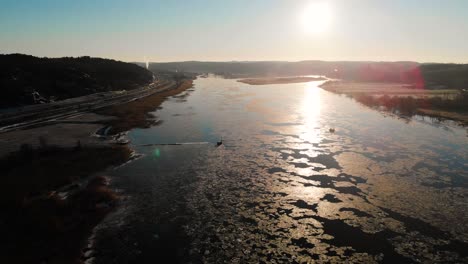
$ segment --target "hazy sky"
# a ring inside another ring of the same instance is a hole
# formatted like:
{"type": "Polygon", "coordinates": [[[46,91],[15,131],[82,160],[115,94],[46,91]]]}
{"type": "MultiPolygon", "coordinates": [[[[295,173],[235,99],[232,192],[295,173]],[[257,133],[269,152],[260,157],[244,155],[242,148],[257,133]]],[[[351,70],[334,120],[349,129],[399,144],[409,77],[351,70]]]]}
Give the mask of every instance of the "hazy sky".
{"type": "Polygon", "coordinates": [[[327,60],[411,60],[423,62],[468,62],[468,0],[325,0],[321,1],[305,0],[179,0],[162,1],[150,0],[0,0],[0,53],[21,53],[52,57],[85,55],[112,58],[127,61],[143,61],[145,56],[151,61],[214,60],[218,61],[233,60],[286,60],[291,61],[312,59],[327,60]],[[303,13],[312,2],[326,2],[329,8],[330,23],[327,29],[319,33],[306,32],[302,21],[303,13]]]}

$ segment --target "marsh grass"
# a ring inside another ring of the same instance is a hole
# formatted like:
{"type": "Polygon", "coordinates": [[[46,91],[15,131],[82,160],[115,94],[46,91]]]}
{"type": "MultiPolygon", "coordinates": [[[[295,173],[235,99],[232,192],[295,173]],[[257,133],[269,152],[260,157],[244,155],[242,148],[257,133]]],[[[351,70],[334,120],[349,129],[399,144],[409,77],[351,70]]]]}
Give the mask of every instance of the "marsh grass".
{"type": "Polygon", "coordinates": [[[426,97],[422,98],[407,96],[408,97],[394,96],[390,96],[386,95],[382,96],[362,95],[353,96],[357,101],[367,106],[374,108],[378,107],[390,112],[410,117],[416,115],[425,115],[436,118],[445,119],[449,119],[459,121],[464,125],[468,125],[468,94],[464,93],[461,93],[453,99],[438,97],[426,97]]]}

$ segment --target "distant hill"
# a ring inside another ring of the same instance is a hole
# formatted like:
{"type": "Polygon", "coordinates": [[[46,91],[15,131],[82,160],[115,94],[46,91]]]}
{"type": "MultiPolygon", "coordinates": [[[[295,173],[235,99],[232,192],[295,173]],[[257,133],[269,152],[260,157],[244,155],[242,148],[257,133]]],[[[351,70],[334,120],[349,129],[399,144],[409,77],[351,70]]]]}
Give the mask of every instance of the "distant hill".
{"type": "Polygon", "coordinates": [[[315,75],[322,75],[332,78],[337,78],[352,81],[375,82],[389,82],[412,83],[415,88],[442,89],[457,89],[468,88],[468,64],[423,64],[408,61],[396,62],[343,61],[309,61],[289,62],[273,61],[251,62],[211,62],[187,61],[185,62],[150,63],[149,69],[155,72],[160,71],[179,71],[199,73],[213,73],[222,75],[226,77],[239,78],[251,77],[272,76],[315,75]]]}
{"type": "Polygon", "coordinates": [[[31,93],[35,91],[47,99],[51,97],[58,99],[64,99],[99,92],[127,89],[133,89],[146,84],[152,81],[152,73],[145,69],[132,63],[128,63],[107,59],[84,57],[73,58],[69,57],[59,58],[40,58],[32,56],[19,54],[11,54],[7,55],[0,55],[0,107],[2,108],[23,105],[32,103],[32,97],[31,93]]]}

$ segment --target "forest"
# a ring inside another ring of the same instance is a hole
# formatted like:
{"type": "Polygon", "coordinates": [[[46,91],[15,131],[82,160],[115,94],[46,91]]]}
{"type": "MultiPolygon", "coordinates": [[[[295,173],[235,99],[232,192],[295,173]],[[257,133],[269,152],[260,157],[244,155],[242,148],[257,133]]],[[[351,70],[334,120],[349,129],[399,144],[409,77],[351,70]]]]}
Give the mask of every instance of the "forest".
{"type": "Polygon", "coordinates": [[[126,90],[133,89],[151,82],[153,77],[151,72],[137,65],[108,59],[86,57],[42,58],[20,54],[11,54],[7,55],[0,55],[0,108],[13,107],[34,103],[32,93],[36,92],[47,101],[52,100],[59,100],[101,92],[119,90],[126,90]]]}

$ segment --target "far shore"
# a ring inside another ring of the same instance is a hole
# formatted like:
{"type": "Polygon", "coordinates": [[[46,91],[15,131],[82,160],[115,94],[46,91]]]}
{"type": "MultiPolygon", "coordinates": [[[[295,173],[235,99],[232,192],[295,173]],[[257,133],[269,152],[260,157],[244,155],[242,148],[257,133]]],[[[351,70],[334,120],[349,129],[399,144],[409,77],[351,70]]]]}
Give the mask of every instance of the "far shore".
{"type": "Polygon", "coordinates": [[[298,76],[294,77],[279,77],[257,78],[253,78],[241,79],[237,81],[240,82],[252,85],[257,85],[278,84],[299,83],[301,83],[315,81],[320,81],[327,80],[326,78],[322,77],[310,77],[298,76]]]}

